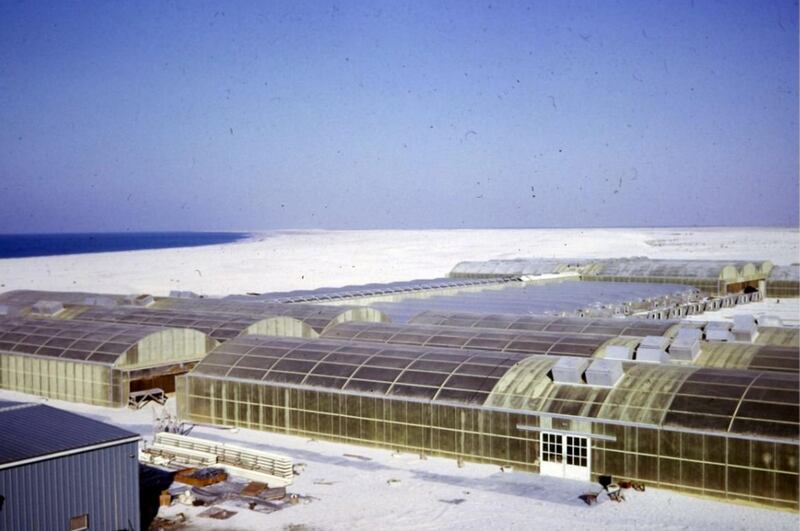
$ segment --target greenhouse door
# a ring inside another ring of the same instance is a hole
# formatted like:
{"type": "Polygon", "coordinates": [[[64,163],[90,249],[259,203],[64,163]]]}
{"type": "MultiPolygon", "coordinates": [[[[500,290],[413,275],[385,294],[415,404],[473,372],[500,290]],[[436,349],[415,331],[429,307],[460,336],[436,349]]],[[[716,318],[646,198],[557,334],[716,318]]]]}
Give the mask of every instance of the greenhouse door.
{"type": "Polygon", "coordinates": [[[589,438],[549,432],[540,432],[540,472],[544,475],[560,477],[577,480],[590,481],[591,462],[590,455],[591,446],[589,438]]]}

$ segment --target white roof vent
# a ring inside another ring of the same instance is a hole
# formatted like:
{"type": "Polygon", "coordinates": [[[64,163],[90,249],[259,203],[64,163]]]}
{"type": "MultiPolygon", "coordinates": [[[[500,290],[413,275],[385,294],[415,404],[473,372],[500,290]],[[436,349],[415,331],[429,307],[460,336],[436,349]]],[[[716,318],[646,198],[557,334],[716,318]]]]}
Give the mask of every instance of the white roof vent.
{"type": "Polygon", "coordinates": [[[731,327],[731,323],[727,322],[716,321],[708,323],[705,329],[705,337],[707,341],[720,342],[734,341],[734,336],[730,331],[731,327]]]}
{"type": "Polygon", "coordinates": [[[0,316],[11,316],[19,314],[17,309],[7,305],[0,305],[0,316]]]}
{"type": "Polygon", "coordinates": [[[169,297],[173,298],[190,299],[195,299],[200,298],[198,294],[192,291],[187,291],[173,290],[169,292],[169,297]]]}
{"type": "Polygon", "coordinates": [[[763,315],[757,318],[757,323],[759,326],[778,327],[783,327],[784,325],[783,320],[779,316],[773,315],[763,315]]]}
{"type": "Polygon", "coordinates": [[[623,377],[623,369],[622,362],[618,360],[600,359],[594,359],[585,372],[586,380],[589,385],[598,386],[613,387],[623,377]]]}
{"type": "Polygon", "coordinates": [[[758,334],[757,324],[755,318],[751,315],[736,315],[733,320],[733,326],[731,330],[735,341],[753,342],[758,334]]]}
{"type": "Polygon", "coordinates": [[[604,359],[621,360],[623,361],[630,360],[633,358],[633,348],[629,346],[621,345],[613,345],[606,347],[604,359]]]}
{"type": "Polygon", "coordinates": [[[586,358],[573,357],[561,356],[552,369],[553,381],[557,383],[568,384],[583,384],[582,375],[588,365],[590,360],[586,358]]]}
{"type": "Polygon", "coordinates": [[[676,337],[669,347],[669,355],[674,359],[684,361],[692,361],[700,354],[700,341],[703,333],[698,329],[692,328],[680,328],[676,337]]]}
{"type": "Polygon", "coordinates": [[[638,348],[653,348],[661,350],[666,350],[669,344],[669,338],[664,336],[645,336],[641,341],[638,348]]]}
{"type": "Polygon", "coordinates": [[[146,307],[152,305],[155,301],[151,295],[145,294],[139,295],[129,295],[124,298],[124,303],[127,305],[139,306],[146,307]]]}
{"type": "Polygon", "coordinates": [[[39,316],[54,316],[64,310],[63,304],[59,301],[52,301],[42,300],[32,304],[32,314],[39,316]]]}
{"type": "Polygon", "coordinates": [[[662,350],[652,349],[641,349],[636,351],[636,361],[648,363],[670,363],[671,359],[670,355],[666,352],[662,350]]]}
{"type": "Polygon", "coordinates": [[[84,304],[89,306],[112,307],[117,305],[117,302],[114,298],[105,296],[89,296],[84,299],[84,304]]]}
{"type": "Polygon", "coordinates": [[[669,344],[669,338],[662,336],[646,336],[640,343],[636,351],[636,360],[651,363],[669,363],[670,357],[666,351],[669,344]]]}

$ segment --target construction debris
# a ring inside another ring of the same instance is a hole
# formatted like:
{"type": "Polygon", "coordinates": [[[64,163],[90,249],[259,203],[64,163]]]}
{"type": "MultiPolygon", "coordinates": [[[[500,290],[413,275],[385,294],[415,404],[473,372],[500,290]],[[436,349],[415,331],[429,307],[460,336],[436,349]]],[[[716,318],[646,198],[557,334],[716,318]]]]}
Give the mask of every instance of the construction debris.
{"type": "Polygon", "coordinates": [[[363,456],[356,454],[344,453],[343,456],[357,459],[365,461],[371,461],[372,459],[368,457],[363,456]]]}
{"type": "Polygon", "coordinates": [[[140,451],[140,461],[165,466],[193,466],[199,468],[213,466],[221,468],[229,475],[266,483],[272,486],[286,486],[292,483],[294,474],[292,460],[287,457],[240,446],[172,433],[162,432],[155,434],[153,443],[140,451]]]}
{"type": "Polygon", "coordinates": [[[240,494],[244,496],[257,496],[263,491],[267,488],[267,484],[260,482],[252,481],[245,486],[241,491],[240,494]]]}
{"type": "Polygon", "coordinates": [[[153,388],[139,391],[133,391],[129,393],[128,407],[132,409],[140,409],[147,403],[152,401],[157,403],[162,406],[166,404],[167,396],[165,392],[160,388],[153,388]]]}
{"type": "Polygon", "coordinates": [[[625,497],[623,492],[618,484],[613,483],[608,485],[607,489],[608,493],[608,497],[613,501],[618,502],[625,501],[625,497]]]}
{"type": "Polygon", "coordinates": [[[226,480],[228,476],[224,469],[220,468],[189,468],[179,471],[175,477],[175,481],[198,487],[205,487],[226,480]]]}
{"type": "Polygon", "coordinates": [[[237,512],[217,507],[210,507],[210,508],[198,514],[198,516],[211,518],[221,520],[225,520],[238,513],[237,512]]]}
{"type": "Polygon", "coordinates": [[[172,500],[172,496],[169,491],[165,490],[163,491],[162,491],[159,497],[159,506],[168,506],[171,504],[172,500]]]}
{"type": "Polygon", "coordinates": [[[155,531],[162,531],[183,528],[187,519],[184,513],[179,513],[172,517],[156,517],[151,523],[148,530],[155,531]]]}

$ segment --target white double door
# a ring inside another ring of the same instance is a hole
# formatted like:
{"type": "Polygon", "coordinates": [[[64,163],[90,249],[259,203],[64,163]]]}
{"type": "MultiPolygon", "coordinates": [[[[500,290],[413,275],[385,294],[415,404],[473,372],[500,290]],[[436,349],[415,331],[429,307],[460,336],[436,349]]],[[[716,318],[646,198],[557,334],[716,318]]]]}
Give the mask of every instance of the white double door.
{"type": "Polygon", "coordinates": [[[585,437],[542,431],[540,435],[540,474],[578,480],[589,481],[591,477],[591,440],[585,437]]]}

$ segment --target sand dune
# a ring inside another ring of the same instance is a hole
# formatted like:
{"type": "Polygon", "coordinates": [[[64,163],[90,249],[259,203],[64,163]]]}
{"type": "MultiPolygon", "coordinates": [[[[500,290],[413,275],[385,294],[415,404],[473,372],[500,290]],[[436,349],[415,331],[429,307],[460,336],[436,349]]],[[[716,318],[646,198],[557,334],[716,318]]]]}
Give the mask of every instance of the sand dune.
{"type": "Polygon", "coordinates": [[[209,294],[278,291],[445,276],[458,261],[522,257],[603,257],[648,256],[652,258],[719,259],[768,259],[779,265],[800,261],[800,233],[797,229],[777,228],[664,228],[660,229],[550,229],[496,230],[360,231],[315,231],[258,233],[246,241],[230,244],[201,247],[0,260],[0,290],[21,289],[79,290],[119,292],[146,292],[163,295],[174,289],[188,290],[209,294]]]}

